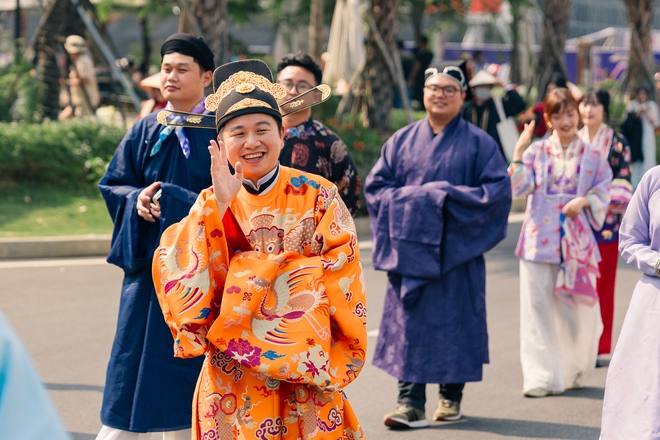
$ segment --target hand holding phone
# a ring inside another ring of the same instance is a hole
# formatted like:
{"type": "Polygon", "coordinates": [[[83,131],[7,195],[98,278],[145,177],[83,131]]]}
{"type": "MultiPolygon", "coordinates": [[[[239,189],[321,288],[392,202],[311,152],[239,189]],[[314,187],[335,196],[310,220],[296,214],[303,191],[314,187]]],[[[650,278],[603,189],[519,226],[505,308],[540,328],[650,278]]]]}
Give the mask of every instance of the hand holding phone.
{"type": "Polygon", "coordinates": [[[152,198],[152,203],[157,204],[159,204],[162,196],[162,189],[159,189],[154,195],[152,198]]]}

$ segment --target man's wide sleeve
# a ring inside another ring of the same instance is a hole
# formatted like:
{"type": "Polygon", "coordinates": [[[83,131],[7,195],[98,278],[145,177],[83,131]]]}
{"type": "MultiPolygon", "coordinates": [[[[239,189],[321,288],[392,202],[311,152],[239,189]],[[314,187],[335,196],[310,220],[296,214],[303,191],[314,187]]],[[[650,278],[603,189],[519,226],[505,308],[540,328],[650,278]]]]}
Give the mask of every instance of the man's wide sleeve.
{"type": "Polygon", "coordinates": [[[224,226],[215,213],[215,199],[205,191],[191,211],[190,216],[164,233],[159,250],[154,258],[153,278],[164,315],[175,339],[175,355],[181,357],[203,355],[209,342],[225,355],[239,363],[242,367],[278,380],[314,385],[327,390],[336,390],[353,380],[362,369],[366,355],[366,298],[354,224],[351,216],[333,187],[316,201],[316,228],[312,241],[319,252],[305,255],[289,251],[276,255],[253,251],[230,255],[224,226]]]}
{"type": "Polygon", "coordinates": [[[146,180],[143,171],[144,165],[142,156],[143,152],[138,147],[144,137],[144,130],[142,124],[135,124],[119,145],[105,174],[98,185],[114,224],[113,236],[107,261],[120,267],[128,274],[137,272],[151,265],[153,252],[158,244],[159,237],[166,228],[180,220],[186,215],[197,198],[197,194],[185,188],[166,182],[162,182],[161,213],[161,219],[153,223],[140,218],[137,212],[137,200],[141,191],[152,182],[146,180]]]}
{"type": "Polygon", "coordinates": [[[475,162],[475,182],[472,186],[462,185],[452,185],[447,182],[434,182],[423,185],[446,191],[447,195],[444,206],[445,227],[442,254],[442,275],[482,255],[491,249],[505,237],[511,205],[511,185],[504,161],[495,143],[479,148],[475,162]]]}
{"type": "Polygon", "coordinates": [[[174,356],[184,358],[199,356],[205,353],[207,346],[206,333],[218,314],[230,258],[223,223],[219,215],[215,197],[209,190],[204,190],[201,194],[187,217],[167,229],[163,234],[158,248],[153,257],[152,274],[156,292],[166,322],[172,332],[174,340],[174,356]]]}
{"type": "Polygon", "coordinates": [[[405,276],[423,278],[437,278],[442,271],[441,250],[445,225],[444,206],[447,193],[444,188],[422,185],[406,186],[399,182],[394,170],[395,139],[391,138],[385,145],[381,156],[367,178],[365,184],[365,194],[370,217],[373,242],[373,260],[375,268],[405,276]]]}
{"type": "Polygon", "coordinates": [[[153,247],[157,242],[159,231],[158,223],[150,223],[140,219],[136,210],[138,194],[146,185],[145,180],[140,170],[141,166],[138,146],[143,134],[139,128],[140,124],[135,124],[125,136],[115,152],[107,170],[98,185],[114,224],[113,236],[107,261],[122,268],[128,274],[135,273],[148,266],[151,262],[153,247]]]}
{"type": "Polygon", "coordinates": [[[321,247],[318,254],[303,255],[290,251],[275,255],[258,252],[244,252],[232,259],[225,286],[220,313],[206,337],[226,355],[241,363],[242,367],[278,380],[315,386],[328,391],[337,391],[356,378],[364,365],[366,354],[366,299],[356,233],[352,218],[333,186],[326,194],[317,197],[315,212],[317,225],[312,241],[321,247]]]}

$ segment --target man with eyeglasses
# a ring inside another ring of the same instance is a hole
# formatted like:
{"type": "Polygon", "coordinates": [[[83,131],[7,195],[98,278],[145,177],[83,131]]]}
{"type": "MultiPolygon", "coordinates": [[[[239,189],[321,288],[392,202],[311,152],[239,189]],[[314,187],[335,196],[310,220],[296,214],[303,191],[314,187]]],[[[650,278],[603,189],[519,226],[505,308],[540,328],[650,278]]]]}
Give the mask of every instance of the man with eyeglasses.
{"type": "MultiPolygon", "coordinates": [[[[285,143],[279,158],[282,165],[309,172],[323,177],[335,184],[343,201],[351,214],[355,216],[359,208],[359,197],[361,184],[357,169],[343,141],[333,132],[321,123],[311,118],[311,107],[283,117],[284,135],[285,143]]],[[[307,91],[321,83],[322,73],[320,68],[309,55],[300,52],[296,55],[290,54],[281,59],[277,66],[277,82],[285,86],[288,94],[278,102],[281,103],[307,91]]]]}
{"type": "Polygon", "coordinates": [[[398,130],[384,145],[381,156],[365,181],[365,193],[373,237],[373,266],[388,272],[388,281],[379,333],[372,363],[398,379],[398,408],[385,416],[384,424],[393,429],[418,428],[430,425],[425,415],[426,383],[440,383],[439,402],[433,417],[437,422],[461,419],[460,404],[465,383],[482,379],[483,364],[489,361],[485,301],[485,264],[483,255],[505,237],[511,198],[510,183],[505,164],[497,144],[489,135],[463,119],[459,113],[467,92],[465,73],[457,66],[427,68],[425,73],[424,100],[427,117],[398,130]]]}

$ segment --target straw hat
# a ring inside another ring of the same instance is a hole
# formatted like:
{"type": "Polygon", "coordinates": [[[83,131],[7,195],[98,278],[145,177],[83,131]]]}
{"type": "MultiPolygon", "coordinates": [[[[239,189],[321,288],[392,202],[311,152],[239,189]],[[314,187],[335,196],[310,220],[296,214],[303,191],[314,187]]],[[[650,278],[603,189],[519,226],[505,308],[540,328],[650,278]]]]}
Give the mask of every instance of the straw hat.
{"type": "Polygon", "coordinates": [[[160,72],[157,73],[152,75],[148,77],[141,80],[139,84],[141,88],[145,90],[152,89],[160,89],[160,72]]]}
{"type": "Polygon", "coordinates": [[[477,74],[476,73],[469,83],[470,87],[486,86],[490,86],[497,85],[498,81],[496,77],[484,70],[480,70],[477,74]]]}
{"type": "Polygon", "coordinates": [[[66,38],[64,45],[67,52],[71,54],[75,54],[80,53],[87,51],[87,46],[85,40],[81,36],[75,35],[71,35],[66,38]]]}

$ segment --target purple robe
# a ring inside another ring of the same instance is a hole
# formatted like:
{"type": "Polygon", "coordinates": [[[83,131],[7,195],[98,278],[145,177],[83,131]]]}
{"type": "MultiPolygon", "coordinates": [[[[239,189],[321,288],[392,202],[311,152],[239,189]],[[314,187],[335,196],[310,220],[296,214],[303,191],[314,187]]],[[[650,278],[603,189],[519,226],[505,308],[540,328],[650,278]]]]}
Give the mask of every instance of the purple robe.
{"type": "Polygon", "coordinates": [[[608,371],[603,406],[601,440],[638,439],[660,439],[660,337],[660,281],[655,272],[655,267],[660,257],[660,167],[656,166],[645,174],[635,192],[624,216],[620,230],[619,250],[628,263],[644,273],[635,288],[608,371]]]}
{"type": "Polygon", "coordinates": [[[482,365],[488,362],[488,341],[485,302],[485,263],[483,255],[505,237],[507,221],[511,203],[511,188],[504,161],[496,143],[488,134],[462,119],[459,115],[450,122],[441,133],[434,135],[427,119],[413,123],[396,132],[384,145],[381,156],[366,180],[365,194],[371,219],[374,268],[388,272],[388,283],[380,331],[372,363],[400,380],[419,383],[457,383],[482,380],[482,365]]]}

